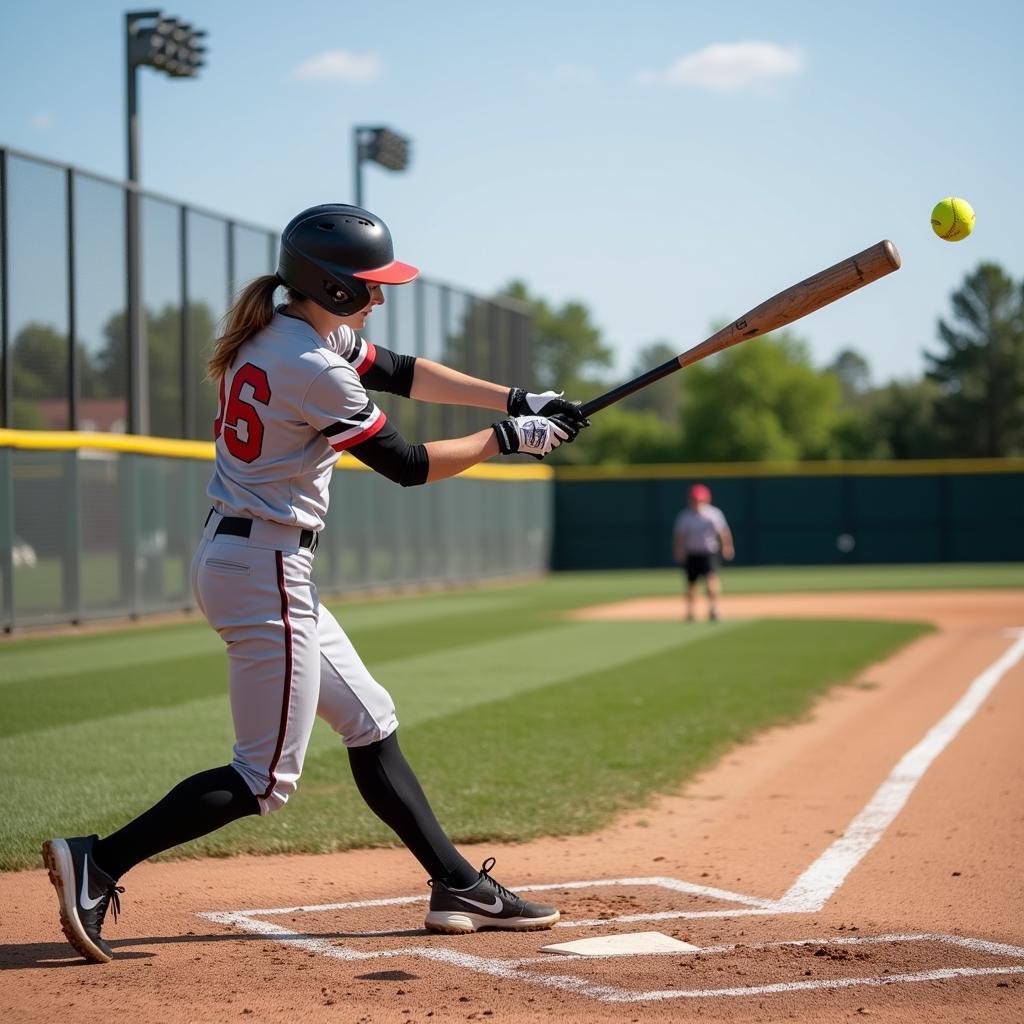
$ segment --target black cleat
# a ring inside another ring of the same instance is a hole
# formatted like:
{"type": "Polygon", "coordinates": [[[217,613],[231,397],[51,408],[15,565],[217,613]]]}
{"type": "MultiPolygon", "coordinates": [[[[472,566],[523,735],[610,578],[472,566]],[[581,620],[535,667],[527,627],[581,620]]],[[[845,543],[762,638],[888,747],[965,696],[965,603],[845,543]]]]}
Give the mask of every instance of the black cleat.
{"type": "Polygon", "coordinates": [[[428,883],[432,890],[425,926],[429,930],[452,934],[472,933],[484,928],[524,931],[550,929],[560,918],[559,910],[552,906],[529,902],[500,885],[488,874],[495,862],[494,858],[489,858],[483,863],[477,882],[467,889],[453,890],[437,879],[428,883]]]}
{"type": "Polygon", "coordinates": [[[101,929],[109,904],[113,903],[115,922],[120,909],[119,894],[125,891],[91,860],[91,850],[98,836],[94,836],[47,840],[42,847],[42,857],[51,881],[58,893],[60,919],[63,931],[70,944],[89,961],[104,963],[113,959],[113,952],[101,937],[101,929]]]}

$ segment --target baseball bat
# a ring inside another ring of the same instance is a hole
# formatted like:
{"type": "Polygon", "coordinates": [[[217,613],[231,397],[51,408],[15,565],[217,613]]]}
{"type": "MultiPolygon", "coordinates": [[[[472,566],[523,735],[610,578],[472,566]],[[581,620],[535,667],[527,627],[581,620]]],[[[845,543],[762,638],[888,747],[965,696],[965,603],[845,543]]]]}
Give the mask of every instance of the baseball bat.
{"type": "Polygon", "coordinates": [[[748,339],[779,329],[898,269],[902,262],[892,241],[884,240],[792,286],[768,299],[699,344],[662,364],[609,391],[582,404],[581,411],[588,416],[640,390],[674,372],[748,339]]]}

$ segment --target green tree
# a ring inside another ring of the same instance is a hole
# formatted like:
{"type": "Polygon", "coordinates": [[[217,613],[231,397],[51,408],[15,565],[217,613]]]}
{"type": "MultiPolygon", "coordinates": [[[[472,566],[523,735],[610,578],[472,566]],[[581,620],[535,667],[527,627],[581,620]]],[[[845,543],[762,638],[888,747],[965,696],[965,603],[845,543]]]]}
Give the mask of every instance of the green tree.
{"type": "Polygon", "coordinates": [[[846,348],[841,351],[827,368],[829,372],[834,373],[840,384],[841,397],[844,405],[855,405],[871,390],[871,377],[869,364],[865,358],[854,349],[846,348]]]}
{"type": "MultiPolygon", "coordinates": [[[[203,441],[210,438],[216,410],[217,395],[215,387],[206,378],[206,366],[216,334],[216,319],[208,304],[198,301],[189,305],[189,328],[193,351],[193,371],[195,378],[195,424],[183,424],[181,315],[178,305],[168,304],[158,311],[144,309],[144,324],[149,366],[148,377],[150,392],[150,432],[158,436],[181,437],[195,432],[203,441]]],[[[127,395],[128,383],[127,319],[123,310],[108,318],[103,328],[104,345],[94,356],[92,371],[95,379],[91,390],[87,392],[83,383],[83,393],[95,397],[127,395]]]]}
{"type": "Polygon", "coordinates": [[[682,458],[687,461],[748,461],[818,459],[836,457],[841,453],[834,434],[839,421],[839,383],[836,375],[813,368],[805,343],[786,331],[732,348],[687,369],[682,410],[682,458]]]}
{"type": "Polygon", "coordinates": [[[14,340],[11,355],[13,396],[23,399],[42,399],[67,396],[69,388],[68,337],[66,333],[56,330],[53,326],[36,322],[29,322],[21,329],[14,340]]]}
{"type": "Polygon", "coordinates": [[[501,295],[523,302],[532,312],[534,323],[534,357],[535,381],[522,386],[564,389],[568,397],[584,399],[593,395],[600,387],[597,371],[612,364],[612,351],[603,343],[600,329],[592,323],[588,309],[580,302],[570,301],[558,308],[553,308],[544,300],[531,295],[523,281],[513,281],[502,291],[501,295]]]}
{"type": "Polygon", "coordinates": [[[102,329],[104,343],[94,356],[95,378],[88,393],[83,387],[83,393],[95,397],[128,396],[128,372],[127,315],[123,310],[110,315],[102,329]]]}
{"type": "MultiPolygon", "coordinates": [[[[68,402],[70,387],[68,356],[68,336],[50,325],[32,321],[26,324],[14,338],[10,355],[12,399],[11,422],[16,429],[44,429],[50,425],[39,403],[47,399],[63,399],[68,402]]],[[[66,429],[69,425],[66,421],[59,424],[60,429],[66,429]]]]}
{"type": "Polygon", "coordinates": [[[213,425],[217,410],[218,394],[216,385],[207,378],[207,364],[212,354],[217,336],[217,319],[211,307],[206,302],[191,302],[189,306],[189,335],[194,355],[193,370],[195,381],[195,423],[185,425],[188,436],[195,436],[202,440],[213,439],[213,425]]]}
{"type": "Polygon", "coordinates": [[[148,373],[150,416],[150,433],[157,436],[184,437],[182,383],[181,308],[174,304],[168,304],[158,312],[145,309],[145,336],[148,349],[148,373]]]}
{"type": "MultiPolygon", "coordinates": [[[[683,386],[683,371],[671,375],[635,393],[622,401],[622,408],[631,411],[652,413],[677,435],[679,424],[679,409],[683,386]]],[[[665,363],[679,354],[668,342],[661,340],[649,344],[640,350],[627,376],[630,379],[665,363]]]]}
{"type": "Polygon", "coordinates": [[[558,448],[548,459],[555,464],[573,464],[577,465],[661,463],[679,461],[680,436],[678,428],[665,423],[656,413],[649,411],[631,411],[620,405],[614,405],[603,410],[592,419],[592,425],[581,433],[574,443],[558,448]]]}
{"type": "Polygon", "coordinates": [[[920,458],[936,458],[948,455],[941,434],[937,411],[942,392],[937,382],[924,378],[919,380],[893,381],[878,389],[870,395],[869,419],[874,428],[880,449],[879,457],[899,459],[920,458]]]}
{"type": "Polygon", "coordinates": [[[888,445],[880,435],[877,422],[873,418],[870,409],[875,392],[872,388],[870,367],[866,359],[853,348],[844,348],[826,369],[838,382],[840,391],[839,416],[832,433],[837,457],[843,459],[858,459],[887,458],[889,452],[888,445]]]}
{"type": "Polygon", "coordinates": [[[938,352],[925,352],[928,377],[941,388],[936,411],[949,455],[997,457],[1024,453],[1024,283],[1017,284],[996,264],[982,262],[951,297],[953,315],[949,322],[939,319],[938,332],[942,347],[938,352]]]}

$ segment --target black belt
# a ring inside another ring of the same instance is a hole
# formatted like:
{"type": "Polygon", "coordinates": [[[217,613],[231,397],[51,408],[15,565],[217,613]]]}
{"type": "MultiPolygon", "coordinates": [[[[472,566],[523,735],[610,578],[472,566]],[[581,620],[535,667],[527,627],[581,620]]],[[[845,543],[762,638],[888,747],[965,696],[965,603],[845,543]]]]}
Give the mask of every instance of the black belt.
{"type": "MultiPolygon", "coordinates": [[[[238,517],[222,517],[215,530],[215,535],[230,535],[248,538],[252,531],[253,519],[238,517]]],[[[307,529],[303,529],[300,534],[299,547],[316,551],[318,532],[307,529]]],[[[207,516],[207,522],[213,510],[207,516]]]]}

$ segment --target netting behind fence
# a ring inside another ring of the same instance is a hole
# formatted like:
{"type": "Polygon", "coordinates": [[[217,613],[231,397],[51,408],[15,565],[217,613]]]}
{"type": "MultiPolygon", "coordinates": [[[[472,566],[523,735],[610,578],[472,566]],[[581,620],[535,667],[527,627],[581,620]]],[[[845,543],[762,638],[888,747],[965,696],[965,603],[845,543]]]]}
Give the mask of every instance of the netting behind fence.
{"type": "MultiPolygon", "coordinates": [[[[195,607],[189,579],[190,562],[210,504],[205,492],[212,465],[210,461],[88,448],[57,450],[0,447],[0,623],[7,630],[19,625],[84,621],[108,616],[137,615],[195,607]]],[[[540,573],[547,567],[552,526],[552,483],[543,467],[486,467],[471,475],[419,488],[403,489],[368,471],[340,467],[334,474],[328,523],[318,546],[314,579],[324,594],[358,593],[378,588],[463,582],[540,573]]]]}

